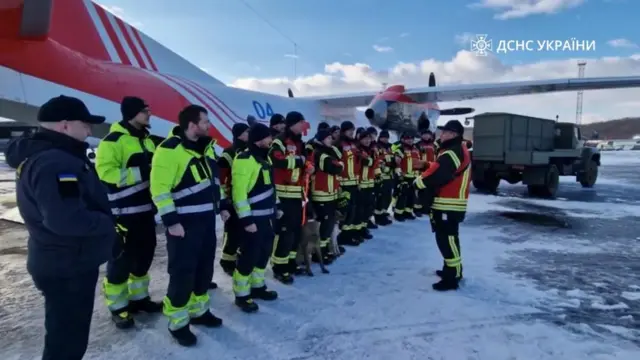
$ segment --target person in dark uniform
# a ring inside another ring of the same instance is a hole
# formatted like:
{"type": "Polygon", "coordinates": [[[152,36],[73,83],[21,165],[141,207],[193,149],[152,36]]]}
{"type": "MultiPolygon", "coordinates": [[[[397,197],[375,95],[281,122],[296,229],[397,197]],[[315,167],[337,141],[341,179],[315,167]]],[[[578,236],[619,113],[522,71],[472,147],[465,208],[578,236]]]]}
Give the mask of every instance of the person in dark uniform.
{"type": "Polygon", "coordinates": [[[432,222],[437,244],[444,260],[444,268],[435,272],[442,280],[432,285],[434,290],[443,291],[458,289],[459,282],[462,277],[462,268],[459,235],[459,224],[464,221],[469,193],[471,162],[470,155],[462,137],[465,129],[458,120],[452,120],[439,128],[442,132],[440,138],[439,149],[435,162],[430,163],[429,167],[415,180],[415,184],[418,189],[427,189],[434,194],[431,207],[432,222]]]}
{"type": "Polygon", "coordinates": [[[285,284],[291,284],[294,280],[293,276],[297,270],[296,256],[302,230],[302,220],[303,196],[305,173],[311,174],[314,169],[306,166],[302,136],[306,123],[303,115],[295,110],[287,114],[285,132],[273,141],[269,154],[274,170],[274,181],[278,197],[282,203],[280,208],[285,212],[280,224],[272,258],[272,268],[274,276],[277,280],[285,284]]]}
{"type": "Polygon", "coordinates": [[[273,169],[269,160],[268,155],[272,140],[269,129],[261,124],[254,124],[249,131],[248,148],[237,156],[232,167],[232,192],[233,204],[238,217],[238,223],[241,228],[237,265],[233,274],[233,289],[235,296],[235,303],[242,311],[250,313],[257,311],[260,307],[252,300],[257,299],[268,301],[276,300],[278,296],[277,292],[267,289],[265,282],[265,271],[272,251],[275,234],[274,228],[275,220],[283,214],[277,210],[278,201],[273,179],[273,169]]]}
{"type": "Polygon", "coordinates": [[[416,218],[413,213],[413,208],[415,200],[415,190],[412,185],[416,177],[416,173],[422,166],[417,147],[414,144],[414,134],[411,132],[404,132],[401,136],[401,145],[397,147],[395,152],[397,168],[400,172],[399,181],[397,185],[397,199],[394,210],[394,218],[398,221],[415,220],[416,218]]]}
{"type": "Polygon", "coordinates": [[[220,216],[224,222],[229,218],[226,196],[219,184],[217,164],[211,158],[211,140],[208,136],[210,123],[205,108],[197,105],[189,105],[182,110],[178,117],[179,125],[166,140],[161,143],[153,157],[150,184],[151,194],[162,222],[166,229],[169,282],[166,296],[163,301],[163,311],[169,320],[169,331],[181,346],[191,346],[196,344],[197,338],[191,331],[189,325],[202,325],[206,327],[218,327],[222,325],[222,320],[211,314],[208,290],[212,278],[216,245],[216,214],[221,208],[220,216]]]}
{"type": "Polygon", "coordinates": [[[342,157],[340,151],[332,144],[331,133],[326,129],[318,131],[315,137],[317,143],[312,154],[316,171],[311,186],[311,198],[314,211],[316,216],[316,220],[320,222],[319,230],[321,254],[326,265],[332,263],[339,254],[332,253],[330,247],[331,238],[335,227],[338,197],[340,185],[338,177],[342,172],[343,168],[342,157]]]}
{"type": "Polygon", "coordinates": [[[119,223],[127,229],[127,237],[124,247],[116,258],[110,260],[107,266],[107,274],[103,282],[103,290],[107,306],[111,312],[113,321],[118,328],[128,328],[134,326],[134,320],[131,314],[141,311],[149,313],[162,312],[162,304],[151,301],[148,290],[150,279],[148,272],[152,263],[156,246],[156,223],[154,218],[155,210],[149,190],[149,180],[152,156],[156,146],[149,136],[150,116],[149,108],[145,101],[136,97],[125,97],[121,103],[122,121],[113,123],[109,132],[98,145],[95,164],[97,172],[101,180],[108,188],[113,213],[119,223]]]}
{"type": "MultiPolygon", "coordinates": [[[[315,146],[319,143],[315,137],[315,136],[310,139],[309,139],[305,145],[305,156],[307,159],[311,157],[313,153],[315,146]]],[[[330,127],[326,122],[320,122],[317,127],[317,131],[316,134],[322,131],[328,131],[330,127]]]]}
{"type": "MultiPolygon", "coordinates": [[[[232,129],[233,139],[232,145],[224,150],[218,162],[220,170],[220,178],[221,184],[228,198],[231,198],[231,187],[232,181],[231,174],[233,162],[236,156],[247,148],[247,144],[249,131],[249,125],[241,123],[235,123],[232,129]]],[[[220,264],[224,272],[232,276],[236,266],[237,257],[237,253],[239,246],[239,237],[242,229],[238,221],[237,215],[233,209],[230,209],[230,218],[225,222],[224,229],[225,229],[220,264]]]]}
{"type": "Polygon", "coordinates": [[[272,115],[269,123],[270,131],[272,138],[278,137],[279,136],[284,133],[286,126],[285,121],[285,117],[281,114],[277,113],[273,115],[272,115]]]}
{"type": "Polygon", "coordinates": [[[385,226],[392,224],[388,210],[391,204],[393,188],[394,187],[393,172],[396,166],[389,141],[389,132],[385,130],[381,130],[377,143],[378,149],[378,155],[381,173],[380,178],[381,178],[379,191],[376,195],[376,207],[374,214],[376,224],[385,226]]]}
{"type": "Polygon", "coordinates": [[[5,153],[7,165],[17,169],[16,191],[17,205],[29,233],[27,263],[27,268],[36,286],[42,293],[45,299],[45,342],[42,360],[81,360],[87,348],[100,265],[110,259],[117,235],[115,221],[112,215],[106,188],[100,181],[86,154],[88,144],[84,142],[91,133],[91,125],[103,123],[106,118],[92,115],[80,99],[64,96],[51,99],[40,107],[37,117],[41,127],[34,135],[12,140],[5,153]]]}
{"type": "Polygon", "coordinates": [[[358,186],[357,218],[356,223],[359,238],[368,240],[374,238],[369,229],[369,222],[373,214],[375,201],[374,194],[375,178],[374,155],[371,146],[371,134],[366,128],[358,128],[356,133],[358,154],[359,158],[360,168],[358,186]]]}
{"type": "Polygon", "coordinates": [[[358,208],[357,210],[359,192],[358,187],[360,171],[360,160],[355,137],[355,125],[350,121],[344,121],[341,125],[340,134],[340,138],[336,146],[339,150],[342,156],[341,160],[344,166],[340,178],[340,187],[339,202],[346,202],[344,209],[345,218],[340,225],[340,232],[337,237],[337,244],[351,246],[358,246],[363,239],[359,233],[358,218],[358,208]]]}

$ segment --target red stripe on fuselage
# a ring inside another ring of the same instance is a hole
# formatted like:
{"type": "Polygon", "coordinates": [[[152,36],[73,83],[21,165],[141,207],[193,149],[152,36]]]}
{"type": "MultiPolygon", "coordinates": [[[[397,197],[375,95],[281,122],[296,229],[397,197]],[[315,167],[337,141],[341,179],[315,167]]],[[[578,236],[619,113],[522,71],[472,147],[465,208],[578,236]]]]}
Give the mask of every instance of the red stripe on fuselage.
{"type": "Polygon", "coordinates": [[[233,118],[221,105],[218,98],[208,90],[199,84],[193,81],[186,79],[180,79],[197,89],[201,93],[205,95],[210,101],[213,104],[223,113],[228,117],[231,124],[237,123],[233,118]]]}
{"type": "Polygon", "coordinates": [[[93,4],[104,27],[117,53],[120,58],[122,64],[131,65],[131,62],[118,38],[114,29],[109,19],[110,14],[106,14],[108,12],[99,5],[94,3],[93,4]]]}
{"type": "Polygon", "coordinates": [[[163,77],[169,81],[179,86],[184,90],[188,92],[191,96],[195,97],[204,107],[218,119],[220,123],[226,127],[227,129],[231,130],[231,127],[224,121],[222,119],[216,111],[212,107],[208,102],[204,100],[202,96],[195,91],[186,86],[181,82],[179,78],[176,78],[172,76],[158,73],[163,77]]]}
{"type": "MultiPolygon", "coordinates": [[[[106,99],[119,104],[123,97],[129,95],[134,95],[145,99],[155,115],[166,120],[176,123],[179,112],[190,103],[186,98],[161,80],[135,67],[121,65],[89,58],[52,40],[47,40],[39,42],[28,42],[16,40],[6,40],[0,39],[0,65],[31,76],[55,83],[106,99]]],[[[218,132],[214,137],[223,148],[229,146],[230,142],[218,132]]]]}
{"type": "Polygon", "coordinates": [[[150,65],[154,71],[158,71],[158,68],[157,68],[153,59],[150,54],[137,29],[133,27],[132,26],[132,31],[141,48],[142,48],[143,53],[146,57],[150,65]]]}
{"type": "Polygon", "coordinates": [[[133,41],[130,36],[127,30],[126,25],[123,20],[122,20],[115,16],[115,20],[125,40],[131,51],[138,63],[141,68],[146,68],[146,65],[133,41]]]}

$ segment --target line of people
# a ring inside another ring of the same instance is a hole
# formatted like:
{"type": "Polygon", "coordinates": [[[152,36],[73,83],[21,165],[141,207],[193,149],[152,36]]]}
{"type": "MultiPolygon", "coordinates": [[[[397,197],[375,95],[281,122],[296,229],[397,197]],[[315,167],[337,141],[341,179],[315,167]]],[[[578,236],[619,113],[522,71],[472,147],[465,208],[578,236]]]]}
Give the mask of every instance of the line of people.
{"type": "Polygon", "coordinates": [[[189,105],[178,114],[178,124],[162,142],[154,141],[149,133],[151,109],[142,98],[125,96],[121,104],[122,120],[111,125],[110,131],[99,144],[94,168],[87,158],[85,140],[91,133],[91,125],[103,123],[105,118],[92,115],[81,100],[60,95],[44,104],[37,113],[41,131],[10,143],[6,158],[9,165],[17,168],[17,201],[30,235],[28,269],[45,298],[47,331],[43,359],[81,359],[86,350],[99,266],[107,260],[107,272],[101,287],[115,327],[126,329],[135,325],[134,314],[163,312],[168,319],[170,334],[184,347],[198,342],[190,326],[220,327],[223,322],[210,311],[209,290],[218,286],[212,281],[216,246],[216,214],[224,223],[223,253],[219,262],[223,271],[232,277],[236,305],[248,314],[260,309],[255,300],[274,301],[279,295],[265,285],[265,271],[270,261],[275,280],[292,285],[296,274],[305,273],[296,261],[303,223],[303,212],[320,223],[321,257],[328,265],[346,250],[343,246],[356,246],[373,237],[370,230],[393,223],[388,210],[393,205],[394,218],[401,222],[429,215],[445,265],[437,273],[443,280],[433,285],[436,290],[456,289],[462,276],[457,225],[464,220],[468,191],[470,155],[462,139],[463,127],[458,121],[448,122],[437,142],[427,129],[416,146],[412,133],[404,133],[396,144],[389,143],[390,133],[370,128],[356,128],[350,120],[333,127],[321,122],[314,137],[305,144],[302,139],[308,125],[303,115],[297,111],[272,116],[269,127],[261,124],[235,124],[232,129],[233,143],[218,156],[215,151],[215,140],[208,136],[211,124],[205,107],[189,105]],[[149,273],[156,247],[156,222],[164,225],[167,243],[169,283],[163,301],[152,301],[149,291],[149,273]],[[336,224],[339,228],[337,249],[330,244],[336,224]]]}

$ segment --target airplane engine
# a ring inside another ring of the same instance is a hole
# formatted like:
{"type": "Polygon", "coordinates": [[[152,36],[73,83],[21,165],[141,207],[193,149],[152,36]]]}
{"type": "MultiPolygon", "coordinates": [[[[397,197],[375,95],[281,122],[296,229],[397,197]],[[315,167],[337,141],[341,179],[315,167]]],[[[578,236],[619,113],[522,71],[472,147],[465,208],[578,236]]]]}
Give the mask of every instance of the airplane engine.
{"type": "Polygon", "coordinates": [[[370,121],[372,125],[378,127],[382,129],[388,129],[387,118],[388,114],[389,102],[384,100],[378,100],[373,102],[369,108],[365,112],[365,117],[370,121]]]}

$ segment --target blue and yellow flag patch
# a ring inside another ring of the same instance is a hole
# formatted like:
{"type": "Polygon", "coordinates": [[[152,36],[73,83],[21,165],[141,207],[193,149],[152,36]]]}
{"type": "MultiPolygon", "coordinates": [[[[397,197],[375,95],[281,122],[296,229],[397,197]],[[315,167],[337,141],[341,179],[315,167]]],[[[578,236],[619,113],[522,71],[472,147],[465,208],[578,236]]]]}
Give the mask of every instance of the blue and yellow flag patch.
{"type": "Polygon", "coordinates": [[[77,182],[78,180],[76,175],[72,174],[58,174],[58,181],[61,182],[77,182]]]}

